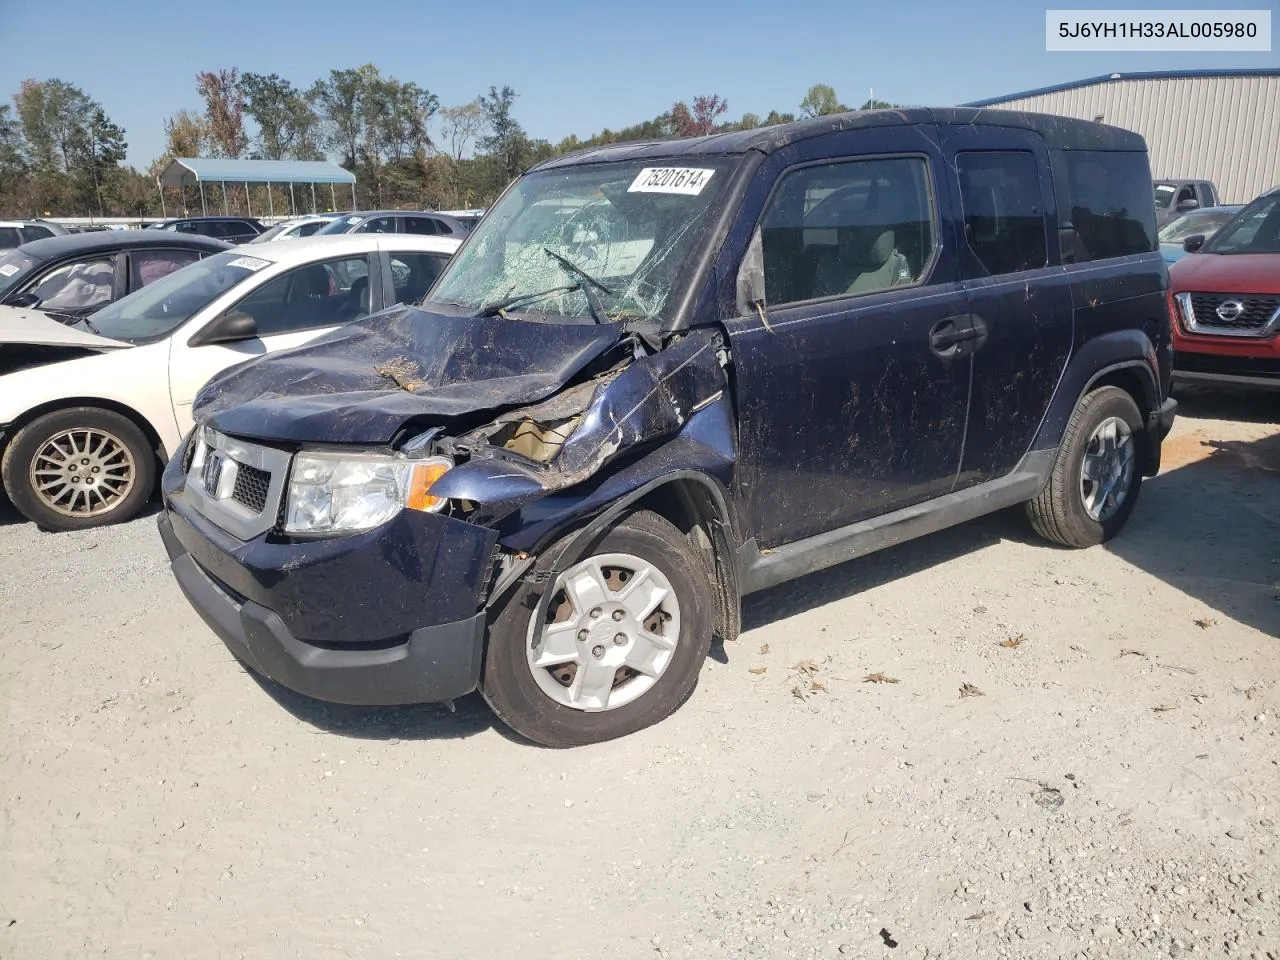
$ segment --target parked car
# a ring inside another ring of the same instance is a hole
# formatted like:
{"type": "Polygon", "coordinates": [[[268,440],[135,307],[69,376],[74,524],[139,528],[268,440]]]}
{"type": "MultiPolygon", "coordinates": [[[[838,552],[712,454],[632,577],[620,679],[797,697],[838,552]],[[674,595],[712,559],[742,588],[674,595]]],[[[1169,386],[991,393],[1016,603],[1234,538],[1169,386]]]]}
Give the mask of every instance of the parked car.
{"type": "Polygon", "coordinates": [[[65,235],[68,231],[59,225],[51,222],[43,221],[0,220],[0,252],[10,250],[29,242],[50,237],[65,235]]]}
{"type": "Polygon", "coordinates": [[[1174,327],[1175,381],[1182,384],[1231,385],[1252,388],[1280,389],[1280,186],[1251,202],[1209,240],[1196,234],[1183,240],[1190,255],[1170,269],[1172,295],[1177,322],[1174,327]]]}
{"type": "Polygon", "coordinates": [[[212,374],[251,358],[306,343],[344,323],[399,302],[411,302],[425,292],[459,244],[451,238],[356,236],[306,239],[256,248],[250,256],[236,249],[220,252],[168,275],[74,325],[64,325],[36,311],[0,307],[0,476],[12,503],[27,518],[50,530],[82,529],[125,520],[135,515],[154,493],[158,459],[173,454],[191,423],[191,404],[196,391],[212,374]]]}
{"type": "Polygon", "coordinates": [[[289,240],[312,236],[325,226],[333,222],[338,215],[312,215],[285,221],[270,227],[253,239],[248,243],[260,243],[281,240],[289,240]]]}
{"type": "Polygon", "coordinates": [[[1243,205],[1220,205],[1203,209],[1192,210],[1173,220],[1160,229],[1158,235],[1162,255],[1166,262],[1172,264],[1187,255],[1182,242],[1187,236],[1201,235],[1208,239],[1237,213],[1242,209],[1243,205]]]}
{"type": "Polygon", "coordinates": [[[237,244],[248,242],[263,232],[265,228],[261,222],[253,218],[228,216],[221,217],[213,216],[168,219],[147,225],[146,229],[158,230],[207,236],[237,244]]]}
{"type": "Polygon", "coordinates": [[[464,239],[469,231],[455,218],[440,213],[397,211],[366,211],[340,215],[329,224],[318,231],[319,236],[350,233],[400,233],[447,236],[464,239]]]}
{"type": "Polygon", "coordinates": [[[688,141],[608,146],[540,163],[502,195],[418,308],[389,310],[302,347],[228,370],[200,391],[192,434],[164,471],[161,529],[180,588],[234,655],[257,672],[317,699],[374,705],[452,699],[478,687],[501,719],[532,741],[559,747],[623,736],[666,717],[692,693],[713,635],[736,637],[742,595],[998,509],[1025,502],[1034,528],[1053,542],[1081,548],[1112,538],[1125,523],[1172,423],[1167,269],[1158,253],[1146,146],[1138,134],[1084,121],[987,110],[913,109],[858,113],[688,141]],[[546,230],[523,229],[532,214],[546,230]]]}
{"type": "Polygon", "coordinates": [[[466,210],[453,210],[439,211],[439,213],[449,216],[456,220],[469,232],[472,230],[483,216],[485,211],[482,209],[468,209],[466,210]]]}
{"type": "Polygon", "coordinates": [[[60,319],[73,319],[90,315],[117,300],[201,258],[231,248],[228,243],[197,235],[171,235],[146,231],[108,231],[54,237],[27,243],[0,257],[0,304],[38,309],[60,319]]]}
{"type": "Polygon", "coordinates": [[[1190,211],[1219,205],[1220,201],[1217,189],[1213,182],[1205,180],[1177,180],[1171,179],[1153,181],[1157,221],[1157,226],[1162,226],[1190,211]]]}

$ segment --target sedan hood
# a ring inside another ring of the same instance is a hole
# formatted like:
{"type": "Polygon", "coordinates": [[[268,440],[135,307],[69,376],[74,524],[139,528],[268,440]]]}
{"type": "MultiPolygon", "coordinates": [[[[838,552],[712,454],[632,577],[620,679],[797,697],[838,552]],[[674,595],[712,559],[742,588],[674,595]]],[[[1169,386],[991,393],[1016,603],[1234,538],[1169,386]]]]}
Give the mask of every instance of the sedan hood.
{"type": "Polygon", "coordinates": [[[1280,254],[1228,254],[1196,253],[1182,258],[1170,268],[1171,288],[1173,292],[1204,292],[1236,294],[1280,294],[1280,254]]]}
{"type": "Polygon", "coordinates": [[[66,325],[38,310],[5,306],[0,306],[0,344],[20,344],[55,347],[65,346],[105,350],[131,347],[129,343],[114,340],[66,325]]]}
{"type": "Polygon", "coordinates": [[[540,323],[491,317],[450,316],[412,307],[396,307],[345,326],[305,346],[244,362],[213,379],[196,398],[194,416],[229,434],[288,442],[378,444],[390,442],[405,423],[415,419],[435,425],[470,414],[537,402],[548,397],[619,340],[622,330],[618,324],[586,325],[540,323]]]}

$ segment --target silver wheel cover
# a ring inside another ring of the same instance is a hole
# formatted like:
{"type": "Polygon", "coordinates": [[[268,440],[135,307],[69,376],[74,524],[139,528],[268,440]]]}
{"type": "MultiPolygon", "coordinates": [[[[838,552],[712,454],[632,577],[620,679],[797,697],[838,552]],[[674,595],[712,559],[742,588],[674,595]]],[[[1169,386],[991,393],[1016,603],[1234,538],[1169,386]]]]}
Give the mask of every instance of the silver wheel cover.
{"type": "Polygon", "coordinates": [[[132,490],[137,478],[137,467],[127,446],[114,434],[95,428],[74,428],[59,432],[44,441],[29,464],[28,479],[32,490],[42,505],[63,516],[75,518],[98,516],[108,513],[120,505],[132,490]]]}
{"type": "Polygon", "coordinates": [[[1103,421],[1090,436],[1081,465],[1080,490],[1081,501],[1088,515],[1097,522],[1105,522],[1118,512],[1128,496],[1135,466],[1135,443],[1130,426],[1121,418],[1111,417],[1103,421]]]}

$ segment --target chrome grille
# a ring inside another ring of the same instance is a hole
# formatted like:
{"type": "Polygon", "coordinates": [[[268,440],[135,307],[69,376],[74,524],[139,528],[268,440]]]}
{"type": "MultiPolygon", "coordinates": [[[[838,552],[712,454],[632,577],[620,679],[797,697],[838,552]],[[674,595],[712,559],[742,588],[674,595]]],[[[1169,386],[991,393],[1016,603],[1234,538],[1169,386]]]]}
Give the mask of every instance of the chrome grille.
{"type": "Polygon", "coordinates": [[[270,530],[275,524],[282,503],[291,457],[288,452],[227,436],[207,428],[198,428],[194,439],[192,456],[188,465],[185,492],[195,509],[210,521],[241,540],[249,540],[270,530]]]}
{"type": "Polygon", "coordinates": [[[1189,332],[1209,335],[1243,337],[1266,337],[1272,335],[1280,321],[1280,295],[1201,293],[1184,293],[1178,295],[1184,326],[1189,332]]]}

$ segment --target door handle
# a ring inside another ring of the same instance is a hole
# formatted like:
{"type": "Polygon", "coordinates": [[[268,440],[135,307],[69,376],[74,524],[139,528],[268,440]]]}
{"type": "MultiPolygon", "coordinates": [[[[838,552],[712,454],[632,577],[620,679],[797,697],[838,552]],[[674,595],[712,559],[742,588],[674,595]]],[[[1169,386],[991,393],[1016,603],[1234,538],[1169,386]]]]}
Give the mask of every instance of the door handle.
{"type": "Polygon", "coordinates": [[[980,316],[970,314],[965,314],[942,319],[930,329],[930,349],[941,358],[950,359],[973,352],[980,348],[987,338],[987,326],[980,316]],[[961,346],[973,343],[973,347],[961,346]]]}

